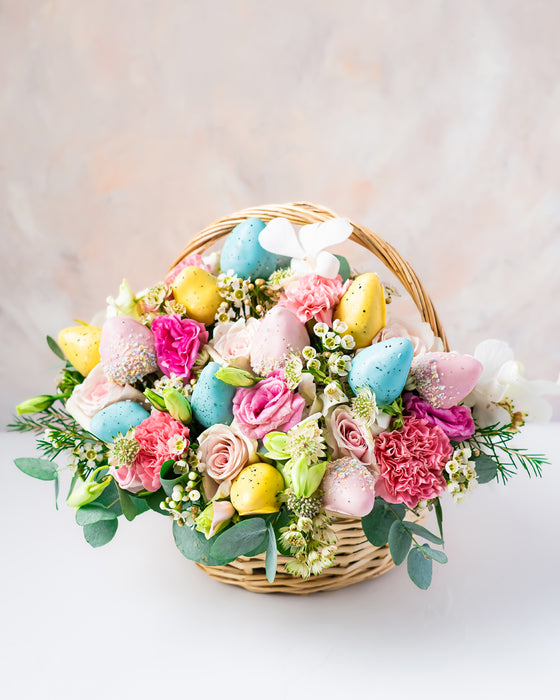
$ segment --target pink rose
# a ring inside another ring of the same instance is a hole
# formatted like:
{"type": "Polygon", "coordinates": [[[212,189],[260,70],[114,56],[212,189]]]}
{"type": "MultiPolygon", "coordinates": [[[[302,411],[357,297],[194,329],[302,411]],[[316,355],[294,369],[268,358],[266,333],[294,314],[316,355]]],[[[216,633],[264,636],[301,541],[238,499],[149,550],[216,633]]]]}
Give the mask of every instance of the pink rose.
{"type": "Polygon", "coordinates": [[[375,442],[375,456],[381,472],[376,482],[376,494],[388,502],[397,503],[403,502],[410,508],[416,507],[419,501],[431,499],[442,493],[446,486],[446,481],[443,475],[444,466],[450,458],[452,449],[448,438],[440,427],[430,425],[425,419],[405,418],[403,429],[379,434],[375,442]]]}
{"type": "Polygon", "coordinates": [[[335,459],[347,456],[353,457],[362,465],[366,467],[376,477],[379,471],[376,464],[374,452],[374,439],[370,430],[361,422],[355,419],[349,409],[339,406],[333,409],[327,421],[327,442],[335,459]]]}
{"type": "Polygon", "coordinates": [[[331,326],[333,308],[337,305],[345,290],[340,274],[331,279],[312,273],[303,276],[289,284],[280,298],[279,304],[293,312],[303,324],[313,318],[320,322],[324,322],[331,326]]]}
{"type": "Polygon", "coordinates": [[[207,344],[208,338],[208,332],[203,324],[191,319],[182,319],[177,315],[161,315],[153,319],[152,326],[152,332],[154,336],[155,346],[158,365],[164,374],[168,376],[174,374],[187,380],[190,378],[190,371],[196,360],[201,345],[207,344]]]}
{"type": "MultiPolygon", "coordinates": [[[[414,347],[414,357],[430,351],[441,351],[443,347],[441,339],[435,336],[429,324],[417,318],[406,318],[411,313],[407,311],[408,307],[404,304],[400,303],[400,309],[402,317],[395,316],[391,308],[399,302],[392,302],[389,312],[386,325],[378,334],[374,339],[373,343],[381,342],[392,338],[401,337],[408,338],[412,343],[414,347]]],[[[417,311],[415,307],[413,311],[417,316],[417,311]]]]}
{"type": "Polygon", "coordinates": [[[237,476],[242,469],[250,463],[256,461],[257,441],[243,434],[235,424],[230,425],[216,424],[205,430],[198,438],[199,446],[197,454],[200,464],[200,470],[206,473],[211,480],[205,483],[205,491],[208,498],[223,497],[228,496],[232,480],[237,476]]]}
{"type": "Polygon", "coordinates": [[[121,487],[135,493],[143,489],[154,492],[161,488],[160,469],[164,462],[170,459],[177,459],[185,452],[189,444],[189,428],[174,419],[166,412],[155,411],[134,429],[134,437],[140,445],[140,449],[131,465],[110,469],[113,475],[121,487]]]}
{"type": "Polygon", "coordinates": [[[470,409],[468,407],[460,405],[446,409],[440,408],[436,408],[416,395],[410,392],[403,393],[403,404],[407,411],[415,418],[423,418],[431,425],[436,425],[440,427],[450,440],[453,440],[458,442],[469,439],[475,433],[475,426],[470,409]]]}
{"type": "Polygon", "coordinates": [[[251,317],[246,320],[242,318],[234,322],[219,323],[215,328],[213,337],[208,346],[208,351],[214,360],[222,364],[230,364],[250,371],[250,347],[259,326],[259,321],[251,317]]]}
{"type": "Polygon", "coordinates": [[[182,260],[169,271],[165,279],[165,284],[169,286],[183,269],[189,266],[195,266],[211,273],[211,268],[209,265],[205,264],[203,258],[198,254],[191,254],[182,260]]]}
{"type": "Polygon", "coordinates": [[[305,401],[303,397],[295,393],[288,388],[283,371],[275,370],[266,378],[250,388],[239,388],[236,392],[233,402],[233,413],[242,431],[251,438],[260,439],[273,430],[287,431],[301,420],[305,401]]]}
{"type": "Polygon", "coordinates": [[[66,404],[66,410],[85,430],[89,430],[90,423],[93,416],[104,408],[114,403],[127,400],[145,404],[145,398],[142,393],[127,384],[121,386],[108,378],[101,363],[94,367],[83,382],[75,387],[66,404]]]}

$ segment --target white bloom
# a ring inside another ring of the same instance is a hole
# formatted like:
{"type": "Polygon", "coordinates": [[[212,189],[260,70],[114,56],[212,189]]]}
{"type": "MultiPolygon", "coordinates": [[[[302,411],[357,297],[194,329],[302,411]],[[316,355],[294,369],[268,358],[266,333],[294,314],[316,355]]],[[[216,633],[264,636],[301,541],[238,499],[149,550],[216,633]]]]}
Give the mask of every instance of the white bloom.
{"type": "Polygon", "coordinates": [[[333,381],[326,385],[323,393],[321,393],[319,398],[322,400],[322,414],[325,416],[332,407],[339,404],[348,402],[348,398],[337,381],[333,381]]]}
{"type": "Polygon", "coordinates": [[[339,262],[337,258],[323,249],[327,247],[346,241],[352,233],[352,225],[345,219],[337,218],[322,222],[302,226],[297,234],[291,223],[286,218],[276,218],[271,220],[259,234],[259,242],[262,247],[271,252],[292,258],[291,267],[295,274],[299,276],[313,272],[326,278],[335,278],[339,270],[339,262]]]}
{"type": "Polygon", "coordinates": [[[222,364],[228,364],[246,370],[250,369],[250,347],[259,327],[259,321],[253,317],[246,319],[241,318],[235,322],[229,321],[222,323],[218,323],[215,328],[213,338],[206,347],[213,360],[222,364]]]}
{"type": "Polygon", "coordinates": [[[515,360],[512,350],[507,343],[493,339],[482,341],[475,349],[473,356],[483,364],[483,371],[474,389],[465,399],[465,404],[473,408],[473,414],[479,426],[484,427],[498,423],[504,425],[511,422],[511,415],[504,404],[510,402],[514,412],[520,412],[526,415],[529,420],[536,422],[545,422],[550,419],[552,411],[550,404],[544,399],[543,395],[560,395],[560,385],[551,381],[539,380],[529,380],[525,378],[523,365],[515,360]]]}

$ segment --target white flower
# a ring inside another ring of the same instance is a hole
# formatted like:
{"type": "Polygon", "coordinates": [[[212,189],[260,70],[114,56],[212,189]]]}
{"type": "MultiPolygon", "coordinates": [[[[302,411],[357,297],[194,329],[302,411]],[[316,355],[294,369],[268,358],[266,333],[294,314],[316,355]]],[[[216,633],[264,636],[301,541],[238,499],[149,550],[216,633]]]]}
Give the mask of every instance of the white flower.
{"type": "Polygon", "coordinates": [[[505,342],[493,339],[482,341],[475,349],[473,356],[483,364],[483,371],[474,389],[465,399],[465,404],[473,408],[473,414],[479,426],[484,427],[498,423],[504,425],[509,424],[512,420],[512,412],[521,412],[530,420],[536,422],[545,422],[550,419],[552,411],[550,404],[544,399],[543,395],[560,395],[560,385],[551,381],[539,380],[528,380],[523,376],[524,370],[523,365],[515,360],[512,349],[505,342]]]}
{"type": "Polygon", "coordinates": [[[326,278],[335,278],[339,270],[339,262],[337,258],[323,249],[327,247],[346,241],[352,233],[352,225],[345,219],[337,218],[322,222],[302,226],[297,234],[291,223],[286,218],[276,218],[271,220],[259,234],[259,242],[262,247],[271,252],[292,258],[291,267],[295,274],[299,276],[313,272],[326,278]]]}
{"type": "Polygon", "coordinates": [[[330,408],[341,403],[345,403],[348,402],[348,398],[337,381],[332,381],[325,386],[324,392],[319,396],[322,401],[322,414],[326,415],[330,408]]]}

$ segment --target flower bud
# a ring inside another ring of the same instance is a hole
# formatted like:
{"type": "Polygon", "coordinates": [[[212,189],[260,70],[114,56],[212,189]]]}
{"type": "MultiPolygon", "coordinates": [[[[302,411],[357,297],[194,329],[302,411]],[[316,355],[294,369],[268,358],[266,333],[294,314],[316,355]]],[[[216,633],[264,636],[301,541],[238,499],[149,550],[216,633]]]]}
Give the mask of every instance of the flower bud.
{"type": "Polygon", "coordinates": [[[166,389],[163,393],[164,400],[166,409],[174,419],[186,424],[190,424],[192,417],[192,410],[189,402],[185,396],[175,389],[166,389]]]}
{"type": "Polygon", "coordinates": [[[215,374],[215,376],[226,384],[239,387],[252,387],[262,379],[254,375],[250,372],[231,366],[226,367],[221,367],[215,374]]]}
{"type": "Polygon", "coordinates": [[[107,476],[100,482],[93,481],[85,482],[84,484],[73,490],[67,500],[69,506],[77,508],[87,505],[97,499],[105,489],[112,482],[112,476],[107,476]]]}
{"type": "Polygon", "coordinates": [[[144,390],[144,394],[148,400],[157,410],[162,411],[166,411],[166,405],[164,399],[151,389],[147,388],[144,390]]]}
{"type": "Polygon", "coordinates": [[[49,408],[57,398],[56,396],[46,395],[40,395],[28,399],[20,403],[16,407],[16,412],[19,414],[29,414],[43,411],[49,408]]]}

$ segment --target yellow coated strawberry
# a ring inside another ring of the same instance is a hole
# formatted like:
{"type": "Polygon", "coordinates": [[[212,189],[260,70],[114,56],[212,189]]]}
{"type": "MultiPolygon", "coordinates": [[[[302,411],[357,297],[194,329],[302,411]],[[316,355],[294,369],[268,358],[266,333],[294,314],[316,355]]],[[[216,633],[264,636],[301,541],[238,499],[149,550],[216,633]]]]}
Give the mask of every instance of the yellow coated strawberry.
{"type": "Polygon", "coordinates": [[[357,348],[362,348],[370,345],[373,339],[386,324],[386,310],[384,290],[376,273],[367,273],[357,276],[341,299],[334,312],[334,319],[338,319],[346,323],[349,331],[355,339],[357,348]]]}
{"type": "Polygon", "coordinates": [[[82,375],[87,376],[92,369],[100,362],[100,357],[99,348],[101,337],[101,328],[87,324],[63,328],[59,333],[58,338],[58,342],[61,348],[68,360],[82,375]]]}
{"type": "Polygon", "coordinates": [[[234,480],[231,485],[230,496],[231,502],[240,515],[263,514],[278,512],[280,508],[279,494],[285,487],[283,478],[279,471],[270,464],[259,462],[245,467],[234,480]]]}
{"type": "Polygon", "coordinates": [[[185,306],[188,316],[193,319],[206,325],[211,325],[214,321],[218,307],[223,300],[220,294],[217,279],[214,275],[196,266],[190,266],[183,269],[177,276],[171,286],[175,300],[185,306]]]}

